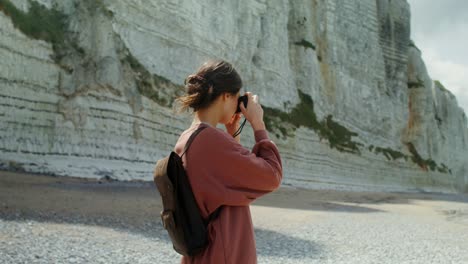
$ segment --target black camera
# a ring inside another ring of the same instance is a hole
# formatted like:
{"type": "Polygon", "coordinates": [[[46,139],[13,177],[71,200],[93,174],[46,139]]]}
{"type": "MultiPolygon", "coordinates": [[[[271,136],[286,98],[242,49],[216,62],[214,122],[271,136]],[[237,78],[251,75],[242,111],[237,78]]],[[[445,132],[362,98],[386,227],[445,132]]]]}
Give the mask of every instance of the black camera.
{"type": "Polygon", "coordinates": [[[242,95],[244,96],[240,96],[238,99],[238,104],[237,108],[236,113],[240,113],[241,112],[240,103],[243,102],[244,104],[245,109],[247,106],[248,100],[248,96],[246,95],[242,95]]]}

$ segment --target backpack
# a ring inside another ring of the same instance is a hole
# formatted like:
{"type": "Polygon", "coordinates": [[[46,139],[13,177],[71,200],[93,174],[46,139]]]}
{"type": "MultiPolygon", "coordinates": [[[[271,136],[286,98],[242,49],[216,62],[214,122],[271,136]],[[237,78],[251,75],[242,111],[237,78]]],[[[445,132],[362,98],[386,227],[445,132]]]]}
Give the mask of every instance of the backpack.
{"type": "Polygon", "coordinates": [[[183,154],[179,157],[179,155],[173,151],[167,156],[157,161],[154,173],[154,182],[162,198],[163,205],[163,209],[160,214],[163,226],[167,231],[172,242],[174,250],[182,255],[189,256],[193,256],[205,249],[208,244],[208,223],[219,215],[220,207],[211,214],[207,220],[203,219],[201,215],[195,199],[187,176],[182,161],[183,156],[194,139],[206,126],[201,126],[191,135],[186,144],[183,154]]]}

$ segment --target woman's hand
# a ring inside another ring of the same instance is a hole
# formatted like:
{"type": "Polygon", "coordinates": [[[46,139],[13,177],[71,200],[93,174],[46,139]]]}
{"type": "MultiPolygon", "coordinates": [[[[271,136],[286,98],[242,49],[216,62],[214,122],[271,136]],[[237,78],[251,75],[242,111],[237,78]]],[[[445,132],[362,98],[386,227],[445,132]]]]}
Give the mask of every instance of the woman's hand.
{"type": "Polygon", "coordinates": [[[240,107],[241,111],[244,116],[251,124],[254,131],[259,130],[266,129],[265,126],[263,119],[264,111],[260,103],[259,104],[259,99],[258,95],[255,95],[250,92],[245,92],[248,97],[248,101],[247,108],[244,107],[244,104],[241,104],[240,107]]]}
{"type": "MultiPolygon", "coordinates": [[[[232,135],[239,129],[240,125],[240,120],[242,115],[241,113],[237,113],[233,115],[229,123],[225,124],[226,129],[228,134],[232,135]]],[[[235,140],[240,143],[240,135],[239,135],[235,137],[235,140]]]]}

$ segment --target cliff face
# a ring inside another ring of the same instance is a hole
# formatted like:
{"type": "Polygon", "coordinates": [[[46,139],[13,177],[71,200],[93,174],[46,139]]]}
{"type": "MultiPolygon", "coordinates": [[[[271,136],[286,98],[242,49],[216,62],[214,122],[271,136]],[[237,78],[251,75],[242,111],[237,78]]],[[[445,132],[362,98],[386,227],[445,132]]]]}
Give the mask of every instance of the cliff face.
{"type": "MultiPolygon", "coordinates": [[[[173,99],[183,91],[182,81],[207,58],[223,58],[233,63],[243,77],[246,90],[259,94],[265,110],[265,120],[271,135],[280,148],[285,168],[285,183],[304,186],[354,189],[468,191],[468,132],[466,116],[451,93],[429,77],[419,51],[410,39],[410,16],[408,2],[401,0],[334,1],[306,0],[284,1],[249,0],[235,1],[163,1],[151,2],[138,0],[66,1],[45,0],[29,2],[25,0],[0,0],[0,100],[1,142],[0,163],[3,168],[81,177],[109,177],[125,180],[134,179],[151,180],[155,161],[171,151],[178,136],[191,122],[190,115],[177,116],[172,113],[173,99]]],[[[246,128],[241,142],[248,148],[253,144],[253,134],[246,128]]]]}

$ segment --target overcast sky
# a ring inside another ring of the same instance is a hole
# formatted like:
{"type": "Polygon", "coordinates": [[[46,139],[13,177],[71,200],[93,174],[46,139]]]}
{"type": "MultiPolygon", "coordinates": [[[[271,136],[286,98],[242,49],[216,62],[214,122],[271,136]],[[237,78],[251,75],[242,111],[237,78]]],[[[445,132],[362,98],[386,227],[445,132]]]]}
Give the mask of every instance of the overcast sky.
{"type": "Polygon", "coordinates": [[[421,50],[423,59],[429,74],[433,80],[440,80],[443,85],[457,97],[458,104],[464,108],[466,114],[468,115],[468,1],[464,0],[408,0],[411,7],[411,37],[414,41],[417,47],[421,50]]]}

